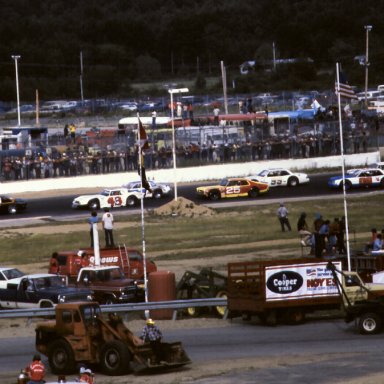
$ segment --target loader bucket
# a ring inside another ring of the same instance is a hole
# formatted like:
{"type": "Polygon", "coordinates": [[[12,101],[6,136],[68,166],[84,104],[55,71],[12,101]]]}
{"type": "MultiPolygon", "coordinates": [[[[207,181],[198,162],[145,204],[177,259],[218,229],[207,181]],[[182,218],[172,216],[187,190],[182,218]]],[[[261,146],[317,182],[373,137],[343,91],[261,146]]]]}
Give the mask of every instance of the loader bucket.
{"type": "Polygon", "coordinates": [[[172,343],[161,343],[161,356],[158,360],[149,343],[142,345],[137,348],[137,353],[135,357],[135,364],[133,368],[135,373],[141,373],[145,371],[174,369],[191,363],[191,361],[184,349],[181,342],[174,342],[172,343]]]}

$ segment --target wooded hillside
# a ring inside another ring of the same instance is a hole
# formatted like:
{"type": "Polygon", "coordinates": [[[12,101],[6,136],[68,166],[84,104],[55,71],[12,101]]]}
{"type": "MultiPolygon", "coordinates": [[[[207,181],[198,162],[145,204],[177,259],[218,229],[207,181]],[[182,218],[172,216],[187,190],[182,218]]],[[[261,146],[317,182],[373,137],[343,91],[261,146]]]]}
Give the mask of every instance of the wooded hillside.
{"type": "Polygon", "coordinates": [[[332,71],[337,60],[348,70],[351,81],[363,82],[364,68],[352,59],[356,56],[365,54],[366,36],[364,25],[374,25],[369,35],[370,79],[374,82],[384,81],[381,68],[384,60],[384,49],[380,44],[383,31],[384,2],[373,0],[358,1],[340,0],[217,0],[42,0],[0,0],[2,20],[0,24],[0,82],[2,93],[0,100],[10,100],[15,98],[15,67],[11,55],[20,55],[19,68],[20,81],[23,85],[23,99],[33,99],[35,90],[39,88],[43,98],[56,97],[69,97],[78,98],[80,67],[80,51],[83,55],[84,71],[84,87],[89,98],[110,95],[122,96],[131,94],[130,83],[134,80],[160,80],[184,76],[196,77],[198,72],[203,76],[220,74],[220,60],[224,61],[229,74],[239,77],[239,65],[246,60],[272,59],[272,43],[276,48],[276,58],[309,57],[314,60],[314,71],[310,74],[317,74],[324,70],[332,71]]]}

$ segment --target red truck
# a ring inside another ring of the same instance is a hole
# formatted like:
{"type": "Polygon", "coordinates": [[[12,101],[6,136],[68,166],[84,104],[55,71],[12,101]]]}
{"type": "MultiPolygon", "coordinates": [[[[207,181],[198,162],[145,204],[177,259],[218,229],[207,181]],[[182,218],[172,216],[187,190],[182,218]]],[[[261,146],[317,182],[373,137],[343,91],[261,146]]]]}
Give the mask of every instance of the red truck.
{"type": "MultiPolygon", "coordinates": [[[[228,305],[228,317],[242,316],[248,318],[254,315],[258,316],[263,323],[274,324],[281,322],[294,324],[304,322],[306,314],[316,310],[339,309],[342,303],[340,295],[332,273],[327,267],[327,262],[313,259],[293,259],[288,260],[269,260],[249,262],[237,262],[228,264],[228,291],[227,295],[228,305]]],[[[341,270],[341,261],[333,263],[341,270]]]]}
{"type": "MultiPolygon", "coordinates": [[[[110,248],[100,249],[100,266],[117,266],[121,267],[126,277],[131,279],[140,280],[144,280],[144,258],[141,252],[136,249],[124,247],[119,247],[115,248],[110,248]]],[[[76,280],[79,272],[82,267],[92,266],[96,265],[94,252],[94,248],[85,248],[80,250],[64,251],[54,252],[51,257],[49,265],[49,273],[65,275],[72,281],[76,280]]],[[[157,271],[157,265],[151,260],[146,259],[146,269],[147,275],[152,272],[157,271]]]]}

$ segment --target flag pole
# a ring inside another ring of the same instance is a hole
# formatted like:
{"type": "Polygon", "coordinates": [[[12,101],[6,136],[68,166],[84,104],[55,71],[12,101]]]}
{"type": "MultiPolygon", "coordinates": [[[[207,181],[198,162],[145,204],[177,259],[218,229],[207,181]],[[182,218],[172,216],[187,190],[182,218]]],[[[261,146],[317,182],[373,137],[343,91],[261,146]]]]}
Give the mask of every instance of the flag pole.
{"type": "Polygon", "coordinates": [[[345,221],[346,243],[347,253],[348,271],[351,271],[350,248],[349,245],[349,230],[348,223],[347,204],[345,182],[345,162],[344,157],[343,134],[342,122],[341,107],[340,81],[339,63],[336,63],[337,88],[338,106],[339,128],[340,144],[340,148],[342,164],[342,181],[343,191],[344,211],[345,221]]]}
{"type": "MultiPolygon", "coordinates": [[[[146,252],[145,233],[144,210],[144,200],[146,189],[143,195],[143,179],[142,175],[143,169],[143,160],[142,149],[143,145],[141,141],[140,132],[140,126],[141,126],[140,122],[139,113],[137,114],[138,120],[138,127],[137,131],[138,139],[138,147],[139,165],[141,185],[141,193],[142,195],[140,199],[141,209],[141,228],[142,244],[143,262],[144,284],[145,302],[148,303],[148,284],[147,279],[146,258],[146,252]]],[[[149,311],[145,309],[145,317],[149,319],[149,311]]]]}

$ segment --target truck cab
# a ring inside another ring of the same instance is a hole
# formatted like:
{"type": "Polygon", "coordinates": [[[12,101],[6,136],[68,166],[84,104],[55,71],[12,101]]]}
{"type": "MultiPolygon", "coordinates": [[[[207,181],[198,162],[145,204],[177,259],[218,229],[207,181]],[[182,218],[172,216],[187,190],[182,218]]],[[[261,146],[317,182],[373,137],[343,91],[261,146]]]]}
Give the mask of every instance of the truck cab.
{"type": "Polygon", "coordinates": [[[138,283],[136,280],[126,278],[122,270],[119,266],[102,266],[100,267],[94,266],[80,268],[75,285],[77,287],[85,287],[89,288],[93,291],[94,299],[101,304],[108,304],[132,302],[139,302],[144,301],[144,293],[143,284],[138,283]]]}

